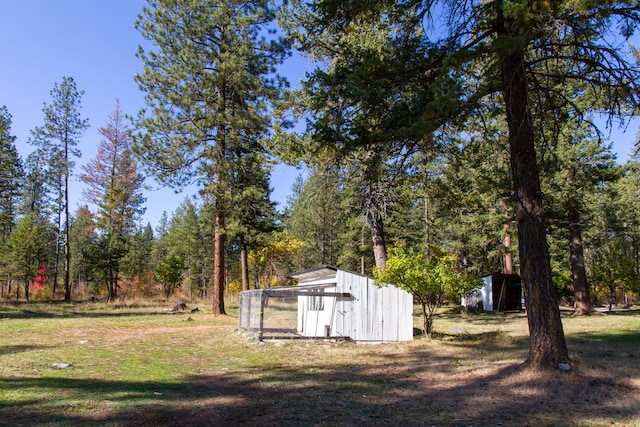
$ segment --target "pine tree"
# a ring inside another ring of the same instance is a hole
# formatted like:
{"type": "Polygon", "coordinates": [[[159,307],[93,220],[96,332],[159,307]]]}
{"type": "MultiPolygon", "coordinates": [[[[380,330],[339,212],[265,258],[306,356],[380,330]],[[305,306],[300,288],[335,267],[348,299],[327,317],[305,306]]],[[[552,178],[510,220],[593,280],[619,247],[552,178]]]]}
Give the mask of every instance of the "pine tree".
{"type": "MultiPolygon", "coordinates": [[[[77,90],[75,82],[72,77],[64,77],[58,86],[57,82],[50,93],[52,100],[50,105],[45,104],[43,110],[45,116],[43,126],[35,128],[29,141],[38,147],[39,151],[48,161],[48,174],[53,183],[55,210],[57,217],[59,246],[64,249],[64,299],[69,301],[71,297],[70,276],[70,263],[71,257],[69,235],[70,220],[69,203],[69,181],[74,169],[73,157],[80,157],[81,153],[77,147],[80,137],[89,126],[88,121],[80,117],[81,99],[84,92],[77,90]]],[[[59,254],[56,258],[54,277],[54,292],[56,287],[59,259],[59,254]]]]}
{"type": "Polygon", "coordinates": [[[270,1],[241,1],[224,2],[213,0],[185,1],[151,0],[135,24],[144,37],[154,44],[149,52],[141,48],[138,55],[145,65],[144,71],[135,78],[146,97],[147,109],[139,113],[138,126],[145,131],[137,138],[137,149],[149,171],[166,184],[178,187],[195,180],[202,184],[203,200],[214,207],[214,229],[213,314],[225,314],[224,297],[226,225],[231,209],[229,192],[233,191],[234,157],[235,148],[245,145],[247,141],[265,134],[270,128],[269,103],[278,97],[282,81],[275,74],[275,68],[287,55],[285,47],[273,34],[274,6],[270,1]]]}
{"type": "Polygon", "coordinates": [[[0,242],[5,242],[11,231],[15,221],[17,205],[19,196],[20,182],[23,172],[22,167],[22,163],[15,146],[15,136],[11,135],[11,116],[4,105],[0,109],[0,242]]]}
{"type": "MultiPolygon", "coordinates": [[[[29,287],[36,275],[40,266],[48,263],[48,246],[52,240],[49,235],[47,222],[31,212],[30,214],[24,215],[16,225],[8,239],[6,246],[7,251],[4,256],[11,272],[12,276],[22,281],[24,292],[24,298],[29,301],[29,287]]],[[[16,285],[16,299],[19,299],[19,287],[16,285]]]]}
{"type": "MultiPolygon", "coordinates": [[[[7,240],[12,231],[16,221],[17,210],[20,194],[20,186],[23,173],[22,164],[21,160],[18,155],[15,145],[15,136],[11,135],[11,116],[4,105],[0,109],[0,252],[4,253],[7,240]]],[[[11,283],[11,275],[6,267],[0,258],[0,273],[3,277],[0,283],[0,297],[4,295],[4,283],[11,283]]]]}
{"type": "Polygon", "coordinates": [[[550,248],[554,249],[554,239],[562,242],[561,247],[556,250],[559,255],[560,264],[559,271],[566,271],[568,264],[573,289],[574,315],[585,315],[591,312],[591,301],[584,255],[583,230],[588,229],[589,223],[594,220],[591,201],[598,188],[618,179],[619,171],[615,164],[615,157],[611,151],[611,146],[605,144],[596,130],[586,124],[567,118],[550,139],[554,142],[550,147],[541,149],[543,166],[543,184],[550,235],[550,248]]]}
{"type": "Polygon", "coordinates": [[[193,295],[193,291],[199,288],[201,281],[201,263],[199,250],[201,233],[198,213],[194,204],[187,197],[178,207],[171,218],[168,233],[165,240],[167,245],[167,254],[163,259],[167,260],[173,257],[182,260],[185,277],[185,286],[191,299],[193,295]]]}
{"type": "Polygon", "coordinates": [[[624,304],[630,304],[628,296],[630,292],[638,293],[640,289],[640,258],[639,254],[640,242],[640,198],[640,165],[635,157],[625,164],[620,178],[614,182],[605,182],[596,188],[589,201],[593,216],[585,231],[585,262],[590,273],[589,277],[596,297],[608,300],[610,311],[624,297],[624,304]]]}
{"type": "Polygon", "coordinates": [[[32,213],[44,218],[49,217],[51,213],[51,198],[49,194],[49,187],[50,177],[47,172],[46,157],[40,148],[27,156],[24,166],[24,175],[21,180],[20,203],[18,207],[19,213],[24,214],[32,213]]]}
{"type": "MultiPolygon", "coordinates": [[[[553,90],[558,83],[570,81],[588,81],[581,95],[591,100],[590,108],[624,114],[638,104],[638,84],[640,72],[632,55],[621,42],[632,35],[640,19],[640,5],[630,0],[613,1],[603,5],[590,2],[448,1],[437,2],[355,1],[346,3],[333,0],[313,2],[290,2],[299,6],[295,31],[302,29],[301,45],[325,52],[325,59],[331,64],[329,77],[320,80],[340,87],[351,86],[350,96],[326,104],[328,111],[360,112],[362,104],[374,94],[371,87],[386,91],[417,78],[433,90],[450,78],[463,77],[449,85],[455,90],[443,90],[433,96],[402,98],[400,93],[426,94],[417,90],[401,92],[389,102],[390,108],[404,105],[407,119],[415,112],[431,118],[426,125],[461,118],[449,112],[473,111],[477,101],[495,93],[500,93],[508,128],[509,153],[518,228],[520,269],[524,284],[530,333],[529,364],[537,368],[553,368],[569,360],[553,283],[545,226],[536,148],[540,138],[534,126],[533,108],[537,105],[553,106],[548,116],[567,106],[581,105],[553,90]],[[353,84],[356,78],[373,76],[370,58],[379,58],[389,50],[415,59],[414,73],[403,76],[402,84],[353,84]],[[439,5],[438,16],[443,16],[447,25],[446,31],[435,34],[422,24],[435,15],[434,11],[439,5]],[[566,63],[566,72],[557,75],[554,63],[566,63]],[[475,65],[480,59],[486,61],[480,73],[475,65]],[[343,66],[344,74],[335,74],[336,64],[343,66]],[[361,34],[368,34],[367,39],[361,41],[361,34]],[[544,97],[548,102],[533,102],[544,97]],[[384,43],[373,44],[381,37],[384,43]],[[621,35],[612,33],[619,28],[621,35]]],[[[390,133],[387,138],[392,142],[403,140],[390,133]]],[[[351,138],[346,142],[365,141],[351,138]]]]}
{"type": "Polygon", "coordinates": [[[120,263],[126,254],[128,239],[135,229],[137,219],[144,213],[142,189],[144,178],[137,170],[137,165],[133,157],[128,129],[124,122],[124,116],[117,101],[114,111],[111,114],[105,127],[100,128],[99,131],[103,138],[99,145],[95,158],[83,167],[84,173],[79,177],[88,187],[84,194],[89,201],[97,206],[96,225],[105,250],[104,259],[110,261],[105,263],[106,269],[105,276],[107,280],[108,301],[113,301],[117,297],[118,281],[120,273],[120,263]]]}
{"type": "Polygon", "coordinates": [[[240,264],[240,273],[243,291],[250,289],[249,280],[248,255],[249,251],[257,249],[266,242],[271,234],[279,228],[277,224],[279,218],[275,207],[276,203],[270,200],[271,191],[269,177],[271,166],[267,159],[267,154],[261,140],[248,135],[244,139],[244,144],[236,146],[234,152],[230,153],[234,160],[235,165],[231,184],[232,188],[228,195],[231,205],[235,207],[230,213],[227,227],[230,240],[237,240],[238,253],[240,264]]]}
{"type": "MultiPolygon", "coordinates": [[[[121,263],[122,272],[128,278],[133,281],[138,281],[139,286],[143,287],[146,278],[150,278],[150,273],[152,270],[152,252],[154,245],[154,237],[153,228],[149,222],[146,226],[138,227],[132,234],[128,242],[127,252],[121,263]]],[[[138,289],[143,293],[149,289],[138,289]]]]}
{"type": "Polygon", "coordinates": [[[433,161],[430,183],[426,184],[434,230],[432,238],[437,244],[456,254],[461,267],[479,276],[493,272],[513,273],[513,263],[510,245],[510,232],[514,221],[512,213],[511,188],[505,130],[500,118],[487,111],[479,112],[478,117],[465,123],[464,132],[455,132],[445,146],[445,151],[433,161]]]}
{"type": "Polygon", "coordinates": [[[306,181],[300,194],[293,205],[290,216],[287,221],[288,228],[295,238],[302,241],[304,245],[296,259],[297,263],[291,267],[298,270],[303,270],[321,265],[335,265],[339,254],[338,239],[341,225],[348,216],[346,212],[341,209],[342,187],[342,182],[337,169],[332,167],[314,170],[306,181]]]}
{"type": "Polygon", "coordinates": [[[72,220],[70,230],[71,254],[71,277],[74,282],[77,289],[81,289],[83,287],[88,288],[89,275],[91,256],[95,251],[98,235],[95,230],[94,215],[86,205],[80,207],[77,211],[72,220]]]}

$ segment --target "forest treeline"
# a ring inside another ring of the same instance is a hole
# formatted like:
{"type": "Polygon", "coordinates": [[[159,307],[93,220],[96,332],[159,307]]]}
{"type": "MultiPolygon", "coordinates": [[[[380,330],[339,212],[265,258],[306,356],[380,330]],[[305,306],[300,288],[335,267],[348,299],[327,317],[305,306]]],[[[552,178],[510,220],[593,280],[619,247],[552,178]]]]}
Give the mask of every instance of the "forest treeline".
{"type": "Polygon", "coordinates": [[[102,128],[98,154],[77,173],[73,161],[80,156],[78,140],[88,125],[79,108],[83,93],[69,76],[55,85],[44,108],[43,125],[32,130],[33,153],[22,160],[15,149],[10,112],[2,108],[0,194],[1,289],[4,297],[118,298],[123,295],[168,296],[176,292],[213,298],[213,314],[224,314],[224,292],[286,284],[288,273],[325,264],[367,274],[384,269],[390,246],[429,254],[436,250],[455,255],[458,270],[477,276],[498,271],[522,274],[532,328],[542,325],[552,338],[540,346],[560,351],[529,356],[557,362],[566,359],[555,295],[574,305],[578,314],[588,313],[593,303],[632,304],[640,291],[639,220],[640,156],[619,164],[606,137],[609,126],[624,125],[638,112],[640,68],[633,37],[640,20],[640,5],[634,0],[611,1],[601,5],[579,0],[553,2],[516,0],[419,2],[267,1],[234,2],[149,0],[134,24],[148,43],[137,52],[145,69],[134,77],[145,96],[145,107],[129,121],[117,104],[102,128]],[[186,201],[154,229],[139,222],[144,208],[144,175],[177,189],[194,182],[200,186],[199,198],[186,201]],[[286,209],[279,213],[270,197],[269,171],[278,162],[305,166],[307,173],[295,180],[286,209]],[[278,71],[293,51],[316,64],[294,91],[278,71]],[[86,183],[86,206],[69,213],[68,182],[73,175],[86,183]]]}

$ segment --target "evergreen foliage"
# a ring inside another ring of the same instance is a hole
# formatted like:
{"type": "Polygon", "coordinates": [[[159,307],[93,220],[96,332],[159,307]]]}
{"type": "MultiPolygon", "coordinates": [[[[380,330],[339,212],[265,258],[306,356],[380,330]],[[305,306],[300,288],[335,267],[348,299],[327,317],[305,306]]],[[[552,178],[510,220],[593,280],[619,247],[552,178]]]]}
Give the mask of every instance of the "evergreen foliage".
{"type": "Polygon", "coordinates": [[[43,126],[34,129],[31,141],[37,149],[22,161],[17,153],[8,110],[0,107],[0,294],[28,298],[42,262],[51,273],[55,291],[59,260],[67,243],[69,283],[64,298],[89,296],[110,299],[132,295],[188,298],[213,297],[213,313],[224,313],[224,290],[285,285],[289,273],[325,264],[370,275],[377,264],[377,275],[411,290],[425,311],[425,329],[431,331],[431,317],[440,302],[456,301],[462,288],[474,282],[467,278],[497,271],[522,273],[530,325],[530,364],[546,369],[568,360],[556,299],[575,305],[575,314],[588,313],[591,304],[634,304],[640,295],[640,169],[637,157],[619,166],[598,124],[598,115],[609,115],[609,125],[637,114],[640,72],[635,54],[625,43],[640,22],[638,1],[624,0],[596,3],[588,1],[387,1],[291,0],[283,3],[278,23],[313,66],[298,91],[283,91],[287,83],[276,74],[289,49],[273,22],[280,3],[266,1],[150,0],[135,25],[149,43],[138,51],[145,69],[135,77],[148,102],[136,119],[133,140],[118,106],[101,132],[103,139],[97,157],[85,167],[86,205],[69,218],[66,193],[79,138],[88,125],[79,115],[81,93],[69,77],[53,87],[43,126]],[[185,200],[173,213],[164,213],[156,229],[138,224],[143,208],[142,181],[130,148],[134,149],[148,173],[175,190],[196,183],[201,197],[185,200]],[[306,179],[296,178],[284,214],[275,210],[269,178],[275,159],[306,167],[306,179]],[[284,118],[305,121],[297,133],[287,133],[284,118]]]}
{"type": "Polygon", "coordinates": [[[43,108],[44,118],[44,124],[34,129],[29,142],[37,147],[37,156],[47,160],[46,181],[53,196],[53,211],[57,218],[58,238],[58,248],[54,271],[54,290],[55,294],[61,251],[64,255],[63,270],[64,300],[71,300],[70,271],[71,256],[69,235],[70,223],[69,196],[69,181],[74,169],[73,157],[80,157],[81,153],[77,146],[81,136],[89,126],[88,119],[83,119],[80,114],[81,100],[84,92],[77,89],[74,78],[64,76],[60,84],[55,83],[50,93],[52,99],[50,104],[45,104],[43,108]]]}
{"type": "Polygon", "coordinates": [[[11,134],[11,116],[4,105],[0,109],[0,242],[4,242],[11,232],[16,219],[18,201],[20,193],[20,181],[23,173],[21,160],[18,154],[15,144],[16,137],[11,134]]]}
{"type": "Polygon", "coordinates": [[[124,120],[124,116],[117,101],[114,111],[111,114],[105,127],[100,128],[99,131],[103,138],[99,145],[95,158],[84,166],[80,179],[88,186],[85,195],[89,201],[97,206],[95,224],[101,242],[100,246],[106,251],[102,255],[107,269],[104,273],[108,294],[108,301],[115,300],[119,287],[118,282],[121,271],[120,263],[128,251],[128,241],[140,216],[144,212],[142,190],[144,178],[138,171],[131,149],[129,132],[124,120]]]}
{"type": "Polygon", "coordinates": [[[275,68],[287,55],[286,45],[274,34],[274,4],[268,1],[224,2],[210,0],[192,1],[151,0],[135,24],[142,36],[153,43],[153,48],[147,51],[140,47],[138,55],[144,64],[144,71],[135,77],[146,98],[147,108],[140,113],[137,122],[142,131],[137,138],[137,150],[148,170],[162,182],[175,187],[180,187],[195,180],[201,184],[203,200],[214,208],[214,239],[213,310],[215,314],[224,314],[224,292],[227,222],[230,217],[234,177],[238,173],[236,153],[250,151],[246,148],[268,133],[271,119],[268,111],[270,103],[278,97],[284,81],[275,74],[275,68]]]}
{"type": "Polygon", "coordinates": [[[88,289],[90,273],[94,259],[91,258],[94,254],[92,250],[97,243],[98,235],[95,229],[94,215],[86,205],[78,209],[73,218],[70,230],[70,238],[72,253],[70,274],[76,290],[88,289]]]}
{"type": "MultiPolygon", "coordinates": [[[[49,246],[53,241],[49,232],[49,228],[46,221],[32,213],[22,217],[18,222],[6,242],[5,252],[3,254],[4,262],[11,276],[22,282],[24,298],[29,301],[29,288],[38,273],[38,270],[42,264],[48,265],[50,255],[49,246]]],[[[20,286],[16,286],[16,299],[19,299],[20,286]]]]}
{"type": "Polygon", "coordinates": [[[628,0],[611,2],[601,7],[588,2],[453,1],[433,2],[408,1],[348,2],[322,0],[313,2],[290,1],[287,29],[302,49],[326,62],[327,66],[308,75],[306,99],[315,119],[309,127],[317,144],[309,148],[314,152],[336,148],[340,151],[376,146],[377,136],[383,133],[385,144],[376,148],[391,157],[412,152],[410,142],[424,152],[428,135],[437,133],[443,124],[466,121],[466,112],[476,110],[488,96],[499,93],[506,121],[516,220],[518,225],[520,270],[524,282],[530,330],[530,350],[528,362],[538,368],[550,368],[569,360],[554,291],[550,258],[547,244],[536,145],[542,138],[536,127],[562,118],[569,111],[570,116],[583,118],[583,99],[592,101],[586,109],[596,110],[605,108],[612,114],[628,113],[638,102],[638,78],[640,71],[633,56],[621,41],[631,36],[640,19],[640,6],[628,0]],[[436,13],[447,23],[442,30],[432,31],[423,24],[431,22],[436,13]],[[384,119],[395,117],[396,106],[402,108],[402,115],[389,127],[384,119]],[[556,90],[568,82],[577,86],[577,91],[556,90]],[[402,126],[405,117],[418,128],[402,126]],[[402,70],[386,74],[396,63],[402,70]],[[388,77],[395,75],[403,77],[399,82],[388,77]]]}

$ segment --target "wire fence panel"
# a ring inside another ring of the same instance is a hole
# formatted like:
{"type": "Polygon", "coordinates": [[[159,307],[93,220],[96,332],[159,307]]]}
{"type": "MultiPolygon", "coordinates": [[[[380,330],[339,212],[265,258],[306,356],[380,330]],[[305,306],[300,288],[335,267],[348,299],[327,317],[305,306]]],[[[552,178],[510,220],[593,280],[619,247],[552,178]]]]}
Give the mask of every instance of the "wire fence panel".
{"type": "Polygon", "coordinates": [[[297,336],[298,308],[298,298],[296,294],[281,296],[272,296],[263,290],[255,290],[251,291],[245,291],[240,294],[239,307],[239,329],[249,332],[260,339],[267,338],[273,339],[283,337],[291,338],[297,336]]]}

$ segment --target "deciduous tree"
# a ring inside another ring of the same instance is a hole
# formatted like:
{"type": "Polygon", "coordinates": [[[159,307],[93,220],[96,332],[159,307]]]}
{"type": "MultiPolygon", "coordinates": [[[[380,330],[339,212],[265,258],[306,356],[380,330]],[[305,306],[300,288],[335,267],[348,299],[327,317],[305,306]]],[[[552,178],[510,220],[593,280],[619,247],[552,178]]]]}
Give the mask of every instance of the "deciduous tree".
{"type": "Polygon", "coordinates": [[[156,267],[155,272],[155,277],[162,285],[165,298],[168,298],[179,286],[183,278],[183,272],[185,268],[184,261],[176,256],[169,256],[161,261],[156,267]]]}
{"type": "Polygon", "coordinates": [[[375,274],[377,285],[393,284],[411,293],[417,300],[423,310],[423,329],[426,336],[430,338],[432,333],[433,317],[437,309],[443,302],[447,298],[459,301],[461,295],[469,293],[476,289],[480,286],[480,281],[459,271],[457,267],[456,256],[434,247],[432,255],[421,251],[417,252],[399,245],[391,248],[385,271],[375,268],[375,274]]]}

